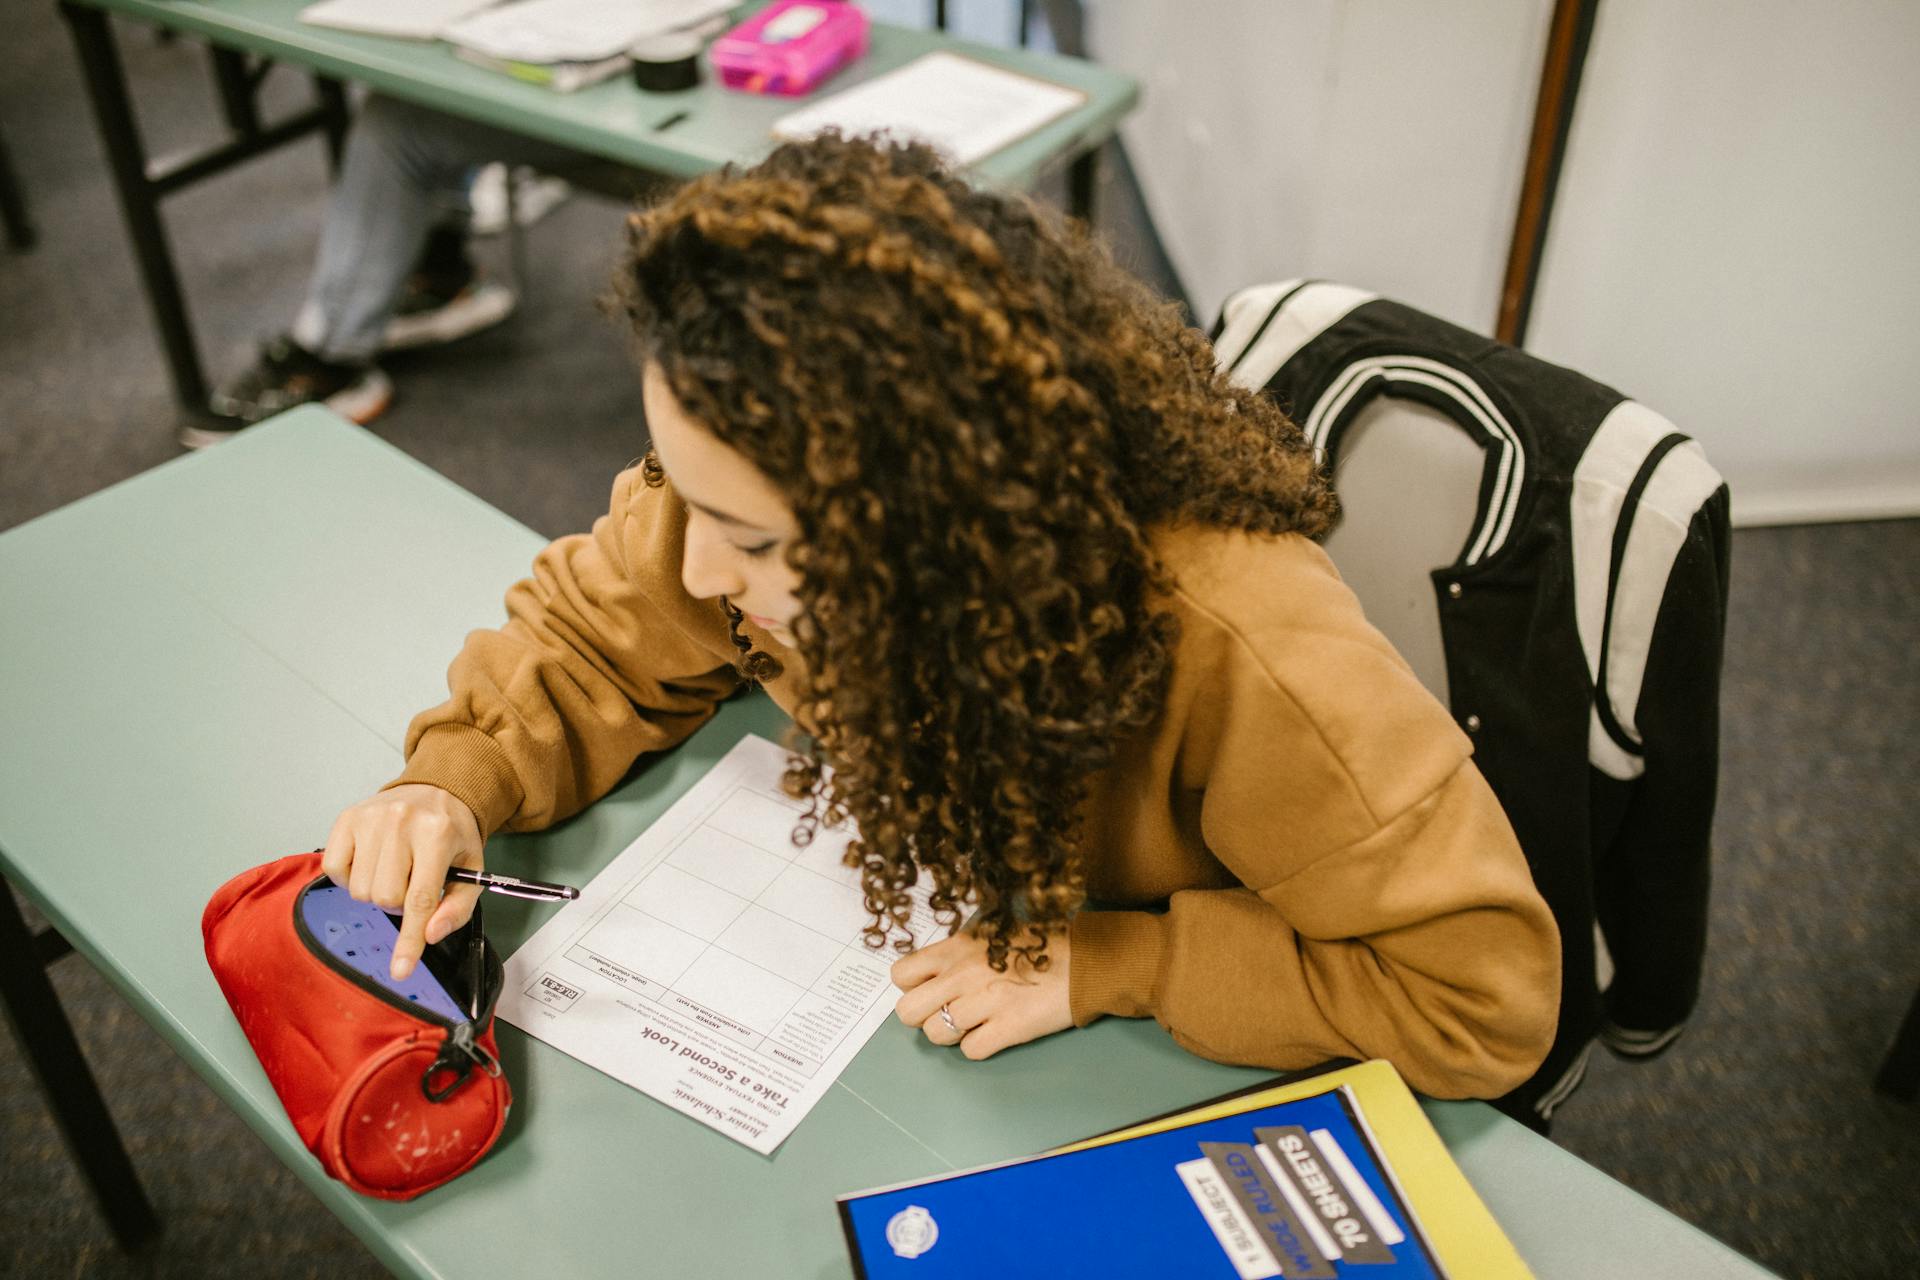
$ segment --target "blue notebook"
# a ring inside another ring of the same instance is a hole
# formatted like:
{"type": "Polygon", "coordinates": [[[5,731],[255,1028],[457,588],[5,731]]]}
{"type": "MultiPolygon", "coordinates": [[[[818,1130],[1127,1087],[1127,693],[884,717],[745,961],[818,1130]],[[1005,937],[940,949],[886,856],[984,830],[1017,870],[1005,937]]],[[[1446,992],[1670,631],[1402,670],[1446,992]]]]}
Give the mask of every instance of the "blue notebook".
{"type": "Polygon", "coordinates": [[[839,1198],[839,1209],[857,1274],[867,1280],[1019,1274],[1182,1277],[1422,1280],[1527,1276],[1527,1271],[1457,1169],[1392,1067],[1377,1061],[1236,1097],[1055,1152],[839,1198]]]}

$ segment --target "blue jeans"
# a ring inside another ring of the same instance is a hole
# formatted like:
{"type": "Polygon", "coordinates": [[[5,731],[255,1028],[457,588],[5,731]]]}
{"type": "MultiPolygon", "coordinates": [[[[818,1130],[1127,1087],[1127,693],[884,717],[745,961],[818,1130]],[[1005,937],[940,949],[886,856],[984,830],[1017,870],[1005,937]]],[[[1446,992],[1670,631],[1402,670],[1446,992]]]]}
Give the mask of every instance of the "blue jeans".
{"type": "Polygon", "coordinates": [[[387,321],[433,226],[446,220],[449,209],[466,210],[465,190],[474,167],[497,161],[561,173],[593,162],[570,149],[374,94],[362,105],[347,145],[343,167],[327,208],[315,272],[293,328],[294,341],[323,358],[341,363],[364,363],[378,354],[387,321]]]}

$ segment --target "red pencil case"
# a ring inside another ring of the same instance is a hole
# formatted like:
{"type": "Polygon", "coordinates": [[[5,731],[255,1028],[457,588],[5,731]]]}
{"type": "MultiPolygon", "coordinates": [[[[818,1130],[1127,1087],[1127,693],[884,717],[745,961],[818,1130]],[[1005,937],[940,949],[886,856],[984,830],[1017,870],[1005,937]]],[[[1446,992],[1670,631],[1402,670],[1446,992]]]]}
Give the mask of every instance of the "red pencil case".
{"type": "Polygon", "coordinates": [[[504,983],[502,960],[480,932],[479,916],[431,948],[427,964],[459,1006],[476,1012],[458,1021],[409,1002],[326,951],[301,916],[302,894],[332,884],[320,871],[320,854],[304,852],[251,869],[224,884],[209,901],[201,922],[209,966],[298,1133],[329,1174],[363,1195],[395,1200],[410,1199],[456,1177],[477,1163],[498,1139],[511,1103],[511,1090],[498,1065],[492,1013],[504,983]],[[469,964],[478,933],[480,964],[469,964]],[[474,980],[460,977],[478,970],[478,1000],[474,980]]]}

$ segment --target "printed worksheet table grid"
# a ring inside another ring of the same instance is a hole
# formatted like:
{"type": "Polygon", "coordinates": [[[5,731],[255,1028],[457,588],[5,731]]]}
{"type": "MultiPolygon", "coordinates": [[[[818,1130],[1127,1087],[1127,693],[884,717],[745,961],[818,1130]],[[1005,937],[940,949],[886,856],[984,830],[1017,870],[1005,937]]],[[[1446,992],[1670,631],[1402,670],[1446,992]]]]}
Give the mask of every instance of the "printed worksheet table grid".
{"type": "MultiPolygon", "coordinates": [[[[674,842],[669,851],[565,951],[567,958],[667,1011],[678,1013],[810,1077],[845,1037],[889,979],[890,953],[868,950],[860,936],[868,920],[856,871],[841,864],[851,831],[823,829],[803,848],[791,836],[802,812],[795,803],[754,788],[735,786],[674,842]]],[[[916,936],[933,922],[922,906],[914,921],[916,936]]]]}

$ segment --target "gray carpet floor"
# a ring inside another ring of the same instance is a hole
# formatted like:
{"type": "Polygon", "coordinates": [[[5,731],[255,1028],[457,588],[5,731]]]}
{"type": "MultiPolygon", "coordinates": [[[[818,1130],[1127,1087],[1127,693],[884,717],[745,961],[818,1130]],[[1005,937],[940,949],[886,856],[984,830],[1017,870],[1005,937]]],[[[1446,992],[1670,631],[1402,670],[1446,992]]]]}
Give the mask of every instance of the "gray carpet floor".
{"type": "MultiPolygon", "coordinates": [[[[1870,1076],[1920,977],[1920,826],[1913,780],[1920,769],[1920,521],[1740,531],[1736,536],[1711,948],[1705,998],[1692,1030],[1660,1061],[1629,1066],[1597,1054],[1587,1086],[1561,1113],[1554,1138],[1576,1154],[1786,1277],[1901,1277],[1920,1269],[1920,1109],[1874,1095],[1870,1076]]],[[[0,121],[42,232],[37,250],[0,256],[0,526],[3,530],[178,455],[168,383],[65,35],[49,4],[12,16],[0,53],[0,121]]],[[[57,963],[54,979],[167,1229],[140,1257],[117,1252],[78,1180],[10,1034],[0,1045],[0,1276],[375,1276],[382,1270],[82,959],[57,963]]],[[[390,362],[400,396],[377,433],[535,529],[552,535],[585,526],[604,505],[609,478],[644,445],[637,388],[617,333],[594,309],[618,240],[619,209],[577,198],[527,234],[531,290],[513,322],[454,347],[390,362]]],[[[237,370],[258,338],[286,326],[310,265],[326,179],[317,141],[278,153],[174,200],[168,218],[211,374],[237,370]]],[[[216,124],[202,50],[124,27],[122,45],[156,155],[211,137],[216,124]]],[[[298,76],[277,72],[268,97],[287,108],[309,92],[298,76]]],[[[1112,229],[1125,255],[1152,266],[1122,218],[1112,229]]]]}

